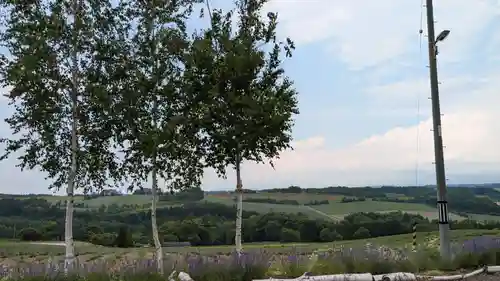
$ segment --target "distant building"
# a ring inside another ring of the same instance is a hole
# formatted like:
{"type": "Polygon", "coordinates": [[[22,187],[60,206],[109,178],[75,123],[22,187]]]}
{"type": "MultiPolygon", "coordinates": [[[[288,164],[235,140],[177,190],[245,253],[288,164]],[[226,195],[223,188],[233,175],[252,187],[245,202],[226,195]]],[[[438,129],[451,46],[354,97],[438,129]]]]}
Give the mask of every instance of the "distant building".
{"type": "Polygon", "coordinates": [[[99,195],[102,196],[118,196],[122,195],[119,191],[112,189],[105,189],[101,191],[99,195]]]}
{"type": "MultiPolygon", "coordinates": [[[[137,189],[133,191],[133,194],[136,195],[151,195],[152,191],[152,189],[150,188],[143,188],[141,189],[137,189]]],[[[158,195],[164,194],[163,193],[158,187],[157,192],[158,195]]]]}

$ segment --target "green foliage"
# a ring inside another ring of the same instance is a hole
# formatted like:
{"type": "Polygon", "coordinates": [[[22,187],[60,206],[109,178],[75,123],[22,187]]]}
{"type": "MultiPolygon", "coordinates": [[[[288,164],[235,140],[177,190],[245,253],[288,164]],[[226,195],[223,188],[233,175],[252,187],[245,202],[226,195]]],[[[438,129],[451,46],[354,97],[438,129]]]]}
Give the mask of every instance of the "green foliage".
{"type": "MultiPolygon", "coordinates": [[[[374,275],[398,272],[413,272],[431,276],[444,274],[452,275],[465,270],[469,271],[481,268],[485,265],[496,265],[500,260],[500,254],[498,250],[493,250],[476,253],[461,253],[449,261],[441,260],[435,250],[412,253],[389,253],[390,249],[385,249],[386,253],[375,249],[366,249],[358,248],[350,252],[346,251],[341,253],[323,253],[313,258],[307,255],[289,254],[278,258],[261,253],[247,253],[243,260],[234,256],[225,256],[214,259],[209,259],[197,256],[189,256],[189,263],[183,260],[167,259],[165,261],[169,267],[177,271],[186,271],[194,280],[209,281],[260,280],[269,278],[278,279],[282,278],[293,279],[307,271],[311,276],[322,275],[354,273],[370,273],[374,275]],[[196,267],[191,266],[196,263],[196,267]]],[[[15,280],[34,281],[102,281],[115,280],[138,281],[144,280],[159,281],[164,281],[171,272],[166,272],[165,275],[154,274],[154,268],[147,259],[142,259],[131,264],[126,262],[119,267],[110,267],[105,263],[95,262],[92,271],[85,271],[86,267],[82,266],[77,273],[66,276],[50,271],[43,275],[30,274],[29,276],[20,276],[21,270],[13,270],[10,277],[15,280]],[[135,266],[134,270],[130,270],[131,266],[135,266]],[[138,262],[142,267],[137,268],[138,262]]],[[[488,276],[477,276],[478,280],[488,280],[488,276]]],[[[28,264],[23,269],[30,268],[28,264]]],[[[38,268],[33,264],[33,269],[38,268]]]]}
{"type": "Polygon", "coordinates": [[[244,198],[243,201],[244,202],[264,203],[271,204],[293,205],[300,205],[300,203],[296,200],[278,200],[270,198],[244,198]]]}
{"type": "MultiPolygon", "coordinates": [[[[280,242],[284,237],[289,240],[295,237],[293,242],[321,242],[367,238],[360,229],[368,230],[370,237],[378,237],[409,233],[412,233],[412,225],[414,221],[418,222],[418,231],[434,231],[436,224],[420,216],[396,212],[384,214],[370,213],[352,214],[337,222],[311,219],[307,215],[296,213],[272,213],[260,214],[255,212],[243,211],[243,240],[247,242],[280,242]],[[282,232],[286,229],[286,237],[282,232]]],[[[234,207],[220,204],[208,203],[187,202],[181,205],[157,209],[157,215],[160,239],[164,242],[190,242],[194,245],[219,245],[232,244],[234,240],[234,225],[236,214],[234,207]]],[[[137,209],[124,205],[115,207],[102,210],[88,209],[77,209],[74,215],[74,239],[107,246],[117,245],[116,236],[126,237],[124,245],[130,245],[130,235],[135,245],[151,244],[151,221],[149,209],[137,209]],[[124,225],[128,226],[128,232],[123,229],[124,225]]],[[[64,235],[64,210],[42,199],[0,199],[0,238],[11,238],[15,236],[21,238],[19,229],[34,228],[44,240],[60,240],[64,235]]],[[[453,229],[491,229],[500,228],[500,222],[484,223],[466,221],[452,223],[453,229]]]]}
{"type": "Polygon", "coordinates": [[[361,227],[353,234],[353,238],[358,239],[366,239],[371,237],[370,231],[366,228],[365,227],[361,227]]]}
{"type": "Polygon", "coordinates": [[[131,234],[128,227],[126,226],[121,226],[119,229],[118,234],[115,239],[114,243],[113,243],[115,247],[124,248],[133,247],[134,245],[131,234]]]}
{"type": "Polygon", "coordinates": [[[337,232],[335,230],[327,229],[329,228],[325,228],[321,230],[320,233],[319,238],[320,236],[321,241],[326,242],[330,242],[342,240],[343,237],[337,232]]]}
{"type": "Polygon", "coordinates": [[[202,188],[196,187],[184,190],[175,193],[165,194],[161,195],[159,198],[160,202],[161,201],[186,202],[199,201],[204,199],[204,191],[200,189],[202,188]]]}
{"type": "Polygon", "coordinates": [[[183,69],[186,48],[189,44],[186,32],[185,22],[191,13],[191,7],[194,1],[153,1],[145,5],[140,1],[132,1],[125,6],[129,22],[137,21],[137,27],[130,30],[128,37],[121,38],[121,52],[123,59],[118,65],[127,71],[127,76],[114,82],[116,93],[109,107],[113,125],[111,131],[124,155],[124,163],[120,167],[122,172],[127,175],[131,188],[140,187],[154,170],[153,186],[157,183],[156,175],[167,182],[167,189],[178,190],[199,186],[203,168],[200,160],[202,156],[202,148],[199,138],[198,122],[194,113],[200,101],[184,91],[183,69]]]}
{"type": "MultiPolygon", "coordinates": [[[[356,211],[386,211],[381,208],[385,205],[388,211],[395,210],[420,211],[430,211],[436,207],[436,191],[434,187],[395,186],[370,187],[352,188],[339,186],[335,187],[317,188],[301,188],[297,186],[292,186],[288,188],[279,188],[261,191],[261,193],[274,194],[303,194],[304,197],[315,195],[335,195],[342,196],[341,203],[349,203],[342,207],[337,204],[338,209],[334,211],[332,206],[322,206],[318,209],[328,214],[344,214],[356,211]],[[356,202],[367,202],[361,206],[348,204],[356,202]],[[386,202],[395,203],[392,207],[386,202]],[[346,209],[343,211],[339,210],[342,208],[346,209]],[[351,205],[353,208],[346,207],[351,205]],[[419,204],[420,208],[416,205],[419,204]]],[[[500,206],[496,204],[496,200],[500,197],[500,192],[494,188],[484,187],[465,187],[450,187],[448,191],[449,209],[450,211],[463,217],[469,217],[469,214],[500,215],[500,206]]]]}
{"type": "Polygon", "coordinates": [[[193,35],[193,42],[190,52],[190,58],[185,77],[189,82],[186,91],[200,93],[207,102],[200,115],[204,117],[202,127],[206,134],[208,147],[205,159],[208,165],[216,169],[219,175],[225,176],[227,166],[237,166],[241,161],[246,160],[261,162],[277,157],[279,152],[289,147],[294,114],[298,114],[296,92],[290,79],[284,76],[284,71],[281,67],[281,54],[283,49],[289,57],[294,44],[288,38],[285,43],[277,41],[275,31],[277,24],[277,14],[268,13],[268,19],[264,20],[260,17],[265,0],[237,0],[236,11],[239,16],[236,30],[233,30],[232,16],[235,11],[224,13],[220,10],[209,11],[211,27],[204,31],[193,35]]]}
{"type": "Polygon", "coordinates": [[[366,198],[362,197],[358,198],[354,197],[343,197],[340,202],[341,203],[345,203],[358,202],[362,202],[366,201],[366,198]]]}
{"type": "Polygon", "coordinates": [[[330,204],[330,201],[328,200],[313,200],[311,201],[310,201],[306,203],[303,204],[307,206],[321,205],[325,205],[330,204]]]}
{"type": "Polygon", "coordinates": [[[106,111],[108,94],[104,91],[121,75],[114,66],[120,47],[116,45],[115,36],[123,35],[121,28],[124,22],[119,8],[112,8],[109,1],[80,1],[80,20],[74,26],[71,21],[72,8],[68,0],[49,0],[30,5],[25,5],[17,1],[2,1],[2,8],[8,12],[1,38],[5,52],[0,67],[1,84],[7,91],[6,96],[15,112],[5,120],[10,127],[13,137],[0,139],[0,143],[6,144],[5,153],[0,156],[0,161],[8,158],[12,153],[20,152],[19,165],[21,169],[37,169],[45,172],[52,181],[50,188],[59,188],[69,180],[71,164],[71,124],[75,121],[78,138],[76,156],[78,165],[76,179],[77,184],[87,190],[99,189],[111,184],[120,182],[121,177],[116,168],[116,159],[111,149],[112,143],[106,111]],[[77,84],[71,76],[74,63],[78,63],[77,84]],[[76,51],[76,62],[69,56],[76,51]]]}
{"type": "Polygon", "coordinates": [[[283,228],[281,232],[280,238],[280,242],[293,242],[300,241],[300,232],[298,231],[286,228],[283,228]]]}
{"type": "Polygon", "coordinates": [[[38,241],[42,240],[42,234],[37,230],[33,228],[23,228],[18,235],[22,241],[38,241]]]}

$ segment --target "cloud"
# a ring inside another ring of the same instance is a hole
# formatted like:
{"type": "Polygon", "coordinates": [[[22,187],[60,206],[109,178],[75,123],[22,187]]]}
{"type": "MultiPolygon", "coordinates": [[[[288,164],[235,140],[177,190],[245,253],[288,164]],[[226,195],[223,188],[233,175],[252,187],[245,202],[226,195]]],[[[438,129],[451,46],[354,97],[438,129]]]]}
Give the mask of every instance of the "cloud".
{"type": "MultiPolygon", "coordinates": [[[[271,0],[266,10],[278,11],[281,35],[291,36],[300,50],[301,46],[318,43],[323,44],[325,52],[345,63],[348,69],[369,69],[371,73],[380,73],[377,78],[357,76],[360,87],[348,90],[364,92],[367,106],[363,111],[358,103],[338,110],[329,108],[327,113],[320,110],[300,117],[302,120],[309,118],[311,122],[322,123],[321,129],[315,135],[299,139],[293,145],[295,149],[283,152],[279,160],[275,161],[275,170],[267,165],[243,163],[243,181],[246,188],[282,187],[294,183],[302,186],[413,184],[417,165],[422,182],[433,182],[433,142],[427,70],[422,67],[422,73],[405,73],[382,84],[378,78],[386,75],[384,73],[396,72],[406,65],[415,65],[415,61],[406,55],[418,51],[418,31],[420,27],[420,0],[346,1],[345,0],[271,0]],[[388,129],[386,132],[367,136],[365,139],[339,147],[334,136],[359,135],[360,130],[379,122],[380,114],[393,120],[387,127],[395,124],[408,124],[408,116],[415,116],[416,98],[421,98],[421,123],[388,129]],[[363,116],[366,124],[356,124],[348,119],[354,115],[363,116]],[[345,127],[337,131],[328,126],[328,121],[345,127]],[[389,69],[395,64],[398,70],[389,69]]],[[[451,180],[455,178],[463,182],[473,178],[476,182],[500,177],[500,111],[497,110],[499,102],[500,72],[491,75],[491,69],[483,69],[480,73],[473,69],[483,64],[470,55],[493,18],[499,15],[499,6],[496,0],[475,0],[473,6],[466,0],[435,0],[436,30],[451,29],[452,33],[445,44],[442,44],[439,60],[442,63],[443,75],[440,78],[446,167],[451,180]],[[456,73],[451,68],[457,65],[468,68],[467,73],[456,73]],[[450,62],[461,62],[456,64],[446,64],[450,62]]],[[[15,167],[15,159],[0,163],[0,179],[5,185],[0,185],[0,192],[45,192],[43,176],[37,172],[21,172],[15,167]]],[[[207,171],[203,186],[207,189],[234,188],[234,173],[230,173],[227,180],[218,179],[212,171],[207,171]]],[[[498,32],[486,41],[481,50],[498,59],[498,48],[500,43],[498,32]]],[[[0,100],[0,115],[7,116],[10,109],[0,100]]],[[[0,125],[0,136],[11,133],[5,125],[0,125]]],[[[213,1],[214,7],[228,2],[213,1]]],[[[345,69],[334,70],[353,74],[345,69]]]]}
{"type": "MultiPolygon", "coordinates": [[[[352,69],[360,69],[382,63],[402,55],[409,50],[418,48],[421,13],[423,11],[422,26],[425,32],[426,26],[425,8],[420,7],[420,0],[407,1],[395,0],[371,1],[316,0],[271,0],[266,10],[278,12],[281,32],[285,35],[291,37],[299,45],[318,43],[324,44],[330,52],[348,65],[352,69]]],[[[500,13],[498,1],[494,0],[476,0],[472,6],[470,1],[464,0],[439,0],[434,3],[437,34],[441,29],[451,29],[452,33],[442,47],[447,54],[443,59],[451,61],[460,60],[463,52],[468,50],[480,31],[486,26],[500,13]]]]}
{"type": "MultiPolygon", "coordinates": [[[[374,135],[354,144],[333,150],[327,146],[335,140],[319,136],[299,140],[293,144],[294,150],[283,152],[275,163],[275,171],[268,166],[249,163],[243,165],[244,181],[249,188],[259,188],[296,184],[305,186],[350,185],[411,184],[417,168],[422,173],[422,177],[428,184],[433,182],[434,156],[432,119],[428,116],[417,125],[394,128],[382,134],[374,135]]],[[[490,180],[490,176],[498,174],[500,170],[500,150],[497,146],[500,142],[500,113],[497,106],[500,102],[500,97],[497,90],[500,86],[500,74],[485,77],[475,85],[475,91],[472,86],[464,87],[464,81],[473,81],[473,79],[449,79],[449,87],[456,90],[462,87],[462,91],[455,91],[454,94],[468,96],[467,102],[456,103],[442,118],[443,136],[445,147],[445,165],[449,174],[454,175],[461,180],[467,180],[466,175],[477,175],[473,180],[490,180]]],[[[394,95],[424,82],[417,81],[413,83],[406,81],[384,86],[383,94],[394,95]]],[[[211,189],[228,184],[209,176],[206,182],[211,189]]],[[[349,134],[352,128],[346,126],[345,130],[337,133],[349,134]]],[[[231,184],[234,180],[232,173],[227,181],[231,184]]],[[[378,92],[381,88],[374,88],[373,93],[378,92]]]]}

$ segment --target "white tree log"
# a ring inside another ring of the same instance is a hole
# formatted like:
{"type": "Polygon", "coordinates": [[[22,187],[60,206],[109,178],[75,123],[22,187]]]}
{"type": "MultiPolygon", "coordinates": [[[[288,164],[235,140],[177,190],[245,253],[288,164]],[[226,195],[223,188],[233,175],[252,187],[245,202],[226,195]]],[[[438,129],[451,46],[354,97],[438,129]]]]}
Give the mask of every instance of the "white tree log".
{"type": "Polygon", "coordinates": [[[373,281],[373,276],[371,273],[351,274],[338,274],[330,275],[314,276],[310,276],[306,273],[301,276],[296,278],[290,279],[276,279],[272,278],[268,279],[255,279],[252,281],[292,281],[290,280],[297,281],[307,280],[314,281],[373,281]]]}
{"type": "Polygon", "coordinates": [[[485,267],[466,274],[436,276],[419,275],[412,273],[400,272],[377,275],[372,275],[371,273],[355,274],[339,274],[331,275],[311,276],[307,273],[305,273],[301,276],[296,278],[284,279],[279,278],[277,279],[273,278],[263,279],[255,279],[252,281],[302,281],[306,280],[311,281],[380,281],[415,281],[419,280],[432,281],[447,281],[464,280],[481,275],[495,273],[500,273],[500,266],[487,266],[485,267]]]}

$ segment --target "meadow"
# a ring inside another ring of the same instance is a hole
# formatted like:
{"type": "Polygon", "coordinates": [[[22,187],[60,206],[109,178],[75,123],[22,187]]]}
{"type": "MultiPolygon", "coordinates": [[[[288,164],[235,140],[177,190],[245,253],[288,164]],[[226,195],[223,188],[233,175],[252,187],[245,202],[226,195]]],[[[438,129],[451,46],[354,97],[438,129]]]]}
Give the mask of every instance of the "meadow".
{"type": "MultiPolygon", "coordinates": [[[[444,261],[440,259],[436,249],[438,232],[419,233],[419,246],[417,252],[412,252],[408,246],[411,240],[410,235],[400,235],[362,240],[342,241],[331,243],[290,244],[268,243],[245,244],[245,253],[239,257],[232,253],[232,246],[216,247],[203,247],[165,248],[164,266],[167,270],[166,275],[170,275],[173,269],[187,272],[196,281],[247,281],[272,277],[277,278],[295,278],[306,272],[316,275],[351,273],[370,273],[374,275],[395,272],[411,272],[430,275],[455,274],[475,269],[483,265],[492,265],[500,263],[500,241],[494,237],[500,235],[500,230],[454,230],[452,234],[454,256],[452,260],[444,261]]],[[[133,248],[127,249],[100,247],[86,243],[76,242],[77,260],[77,268],[70,276],[63,278],[61,270],[64,247],[60,245],[7,241],[0,241],[0,279],[42,281],[57,279],[91,281],[118,280],[141,281],[146,279],[155,281],[170,280],[167,276],[157,275],[152,249],[146,248],[133,248]]],[[[499,280],[494,276],[479,276],[477,280],[499,280]]]]}
{"type": "MultiPolygon", "coordinates": [[[[340,241],[325,243],[252,243],[244,245],[245,252],[252,253],[264,252],[277,255],[285,255],[289,254],[300,255],[308,255],[312,253],[325,252],[335,248],[355,248],[362,247],[367,244],[392,248],[411,249],[412,239],[412,234],[397,235],[372,238],[368,239],[340,241]]],[[[0,240],[0,264],[5,265],[12,265],[30,263],[39,263],[49,260],[55,261],[64,259],[64,245],[60,242],[22,242],[15,240],[0,240]]],[[[99,246],[84,242],[75,242],[76,253],[80,262],[89,262],[97,260],[111,260],[152,258],[154,249],[148,247],[134,248],[120,248],[99,246]]],[[[218,256],[225,255],[230,255],[234,248],[232,244],[222,246],[184,247],[164,247],[165,256],[186,255],[218,256]]],[[[481,236],[500,236],[500,230],[452,230],[451,235],[452,242],[459,243],[481,236]]],[[[439,242],[438,232],[419,232],[417,236],[417,243],[419,247],[436,248],[439,242]]]]}
{"type": "MultiPolygon", "coordinates": [[[[342,203],[341,201],[344,196],[340,195],[320,194],[302,193],[298,194],[290,193],[270,193],[262,192],[260,193],[245,194],[243,198],[254,198],[284,200],[296,200],[301,205],[292,205],[250,202],[244,202],[244,206],[245,210],[263,213],[275,212],[282,213],[303,213],[314,219],[329,219],[335,221],[341,220],[348,215],[357,212],[375,212],[384,213],[396,211],[400,211],[412,214],[418,214],[432,220],[437,218],[437,210],[429,205],[414,203],[391,202],[379,201],[372,201],[372,199],[365,199],[367,201],[342,203]],[[303,205],[314,200],[328,200],[329,204],[311,206],[303,205]]],[[[98,208],[102,206],[119,205],[137,205],[142,206],[150,203],[151,197],[148,195],[125,195],[123,196],[105,196],[84,200],[84,196],[75,196],[75,203],[80,203],[84,204],[86,208],[98,208]]],[[[207,193],[203,201],[208,202],[219,203],[227,205],[234,205],[234,194],[229,192],[222,192],[218,193],[207,193]]],[[[468,214],[470,219],[481,221],[500,221],[500,216],[480,214],[468,214]]],[[[52,203],[63,202],[68,198],[64,196],[48,196],[37,196],[37,198],[44,199],[52,203]]],[[[405,199],[406,198],[403,194],[388,193],[386,197],[391,198],[405,199]]],[[[454,213],[450,213],[450,220],[462,220],[467,218],[454,213]]],[[[158,208],[175,205],[177,203],[172,203],[160,201],[158,208]]]]}
{"type": "MultiPolygon", "coordinates": [[[[296,200],[303,204],[316,200],[328,200],[330,204],[312,206],[298,205],[289,205],[262,203],[246,202],[244,204],[245,210],[260,212],[275,212],[294,213],[301,212],[308,215],[313,218],[328,218],[332,220],[341,220],[348,215],[357,212],[376,212],[385,213],[389,212],[400,211],[412,214],[418,214],[430,219],[437,219],[437,212],[435,208],[424,204],[374,201],[370,199],[360,202],[356,202],[340,203],[344,196],[338,195],[308,194],[306,193],[297,194],[276,193],[259,193],[255,194],[244,194],[245,198],[262,198],[286,200],[296,200]]],[[[210,194],[205,197],[205,201],[233,205],[234,203],[232,194],[227,193],[225,194],[210,194]]],[[[463,220],[465,218],[456,214],[450,213],[451,220],[463,220]]],[[[404,196],[397,194],[389,194],[388,197],[399,198],[404,198],[404,196]]],[[[492,215],[488,220],[492,219],[492,215]]],[[[495,218],[500,219],[500,217],[495,218]]]]}

